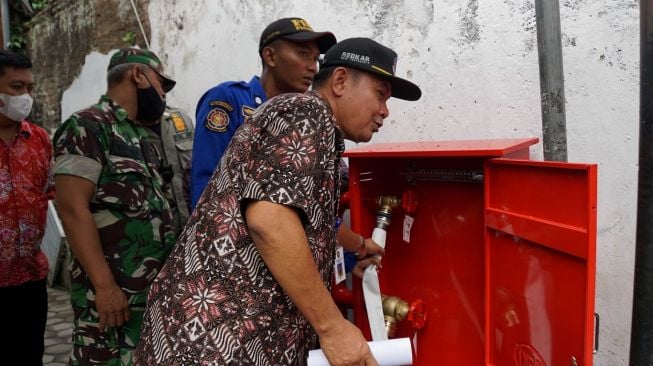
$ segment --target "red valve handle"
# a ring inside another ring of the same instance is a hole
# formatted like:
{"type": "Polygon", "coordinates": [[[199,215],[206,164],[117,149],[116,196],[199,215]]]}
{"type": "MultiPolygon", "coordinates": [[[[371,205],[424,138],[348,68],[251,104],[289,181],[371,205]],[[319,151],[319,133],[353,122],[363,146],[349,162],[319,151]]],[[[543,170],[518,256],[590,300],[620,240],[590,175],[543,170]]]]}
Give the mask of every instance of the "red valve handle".
{"type": "Polygon", "coordinates": [[[427,319],[427,310],[425,304],[421,299],[417,299],[411,303],[407,317],[407,319],[412,325],[414,329],[418,330],[422,328],[425,324],[427,319]]]}

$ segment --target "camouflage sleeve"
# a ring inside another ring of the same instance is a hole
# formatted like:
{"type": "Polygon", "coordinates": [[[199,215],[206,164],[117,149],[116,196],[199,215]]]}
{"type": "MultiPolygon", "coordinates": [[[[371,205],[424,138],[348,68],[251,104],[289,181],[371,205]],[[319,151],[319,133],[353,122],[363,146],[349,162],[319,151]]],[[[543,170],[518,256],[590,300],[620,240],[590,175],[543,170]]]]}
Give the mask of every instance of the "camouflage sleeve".
{"type": "Polygon", "coordinates": [[[54,157],[55,161],[54,170],[54,175],[72,175],[87,179],[92,182],[96,183],[101,173],[104,160],[104,151],[100,139],[100,131],[95,122],[85,120],[73,115],[58,128],[54,136],[54,157]]]}

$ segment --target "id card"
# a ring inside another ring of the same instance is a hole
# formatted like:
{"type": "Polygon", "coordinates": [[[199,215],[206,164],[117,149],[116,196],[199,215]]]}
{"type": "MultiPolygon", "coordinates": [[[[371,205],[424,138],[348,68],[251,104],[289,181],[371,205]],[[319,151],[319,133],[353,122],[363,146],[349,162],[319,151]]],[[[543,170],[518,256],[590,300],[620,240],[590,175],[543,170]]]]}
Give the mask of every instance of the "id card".
{"type": "Polygon", "coordinates": [[[336,249],[334,267],[335,283],[338,284],[346,279],[345,265],[344,260],[344,254],[342,246],[338,245],[336,249]]]}

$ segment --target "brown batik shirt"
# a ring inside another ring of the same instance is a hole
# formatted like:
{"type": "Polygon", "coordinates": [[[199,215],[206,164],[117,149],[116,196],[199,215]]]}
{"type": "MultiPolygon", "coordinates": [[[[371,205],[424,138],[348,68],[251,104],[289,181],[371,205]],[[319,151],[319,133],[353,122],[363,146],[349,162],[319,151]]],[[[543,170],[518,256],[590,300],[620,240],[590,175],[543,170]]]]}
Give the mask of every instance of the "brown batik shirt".
{"type": "Polygon", "coordinates": [[[135,357],[139,365],[298,365],[305,365],[309,348],[317,338],[310,325],[272,276],[249,236],[241,208],[244,202],[250,200],[264,200],[297,208],[302,218],[310,249],[325,286],[330,286],[335,240],[334,224],[336,216],[340,168],[339,162],[344,144],[329,106],[324,98],[313,92],[303,94],[284,94],[269,101],[258,109],[250,121],[239,129],[163,269],[151,287],[140,344],[135,357]]]}

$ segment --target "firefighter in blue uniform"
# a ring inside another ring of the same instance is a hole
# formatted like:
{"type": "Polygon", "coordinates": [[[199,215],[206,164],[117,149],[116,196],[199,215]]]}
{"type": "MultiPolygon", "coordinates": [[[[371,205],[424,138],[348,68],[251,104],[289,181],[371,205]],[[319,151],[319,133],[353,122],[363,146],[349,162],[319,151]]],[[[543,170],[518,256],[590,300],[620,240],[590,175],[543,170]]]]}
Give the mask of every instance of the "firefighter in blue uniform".
{"type": "Polygon", "coordinates": [[[243,81],[238,82],[232,81],[223,83],[209,90],[200,98],[196,110],[197,123],[194,141],[194,148],[191,169],[191,208],[194,208],[200,196],[207,184],[236,130],[254,110],[266,100],[266,94],[261,84],[258,76],[254,76],[248,83],[243,81]]]}
{"type": "Polygon", "coordinates": [[[263,66],[261,77],[255,76],[248,82],[224,82],[206,92],[199,100],[196,111],[196,127],[191,169],[191,207],[194,208],[219,162],[237,128],[244,123],[254,110],[268,99],[280,94],[290,92],[306,92],[309,88],[313,77],[317,70],[317,58],[336,43],[335,36],[329,32],[315,32],[305,20],[298,18],[282,18],[268,25],[262,33],[259,44],[259,53],[263,66]]]}

